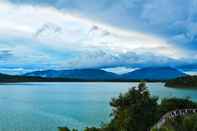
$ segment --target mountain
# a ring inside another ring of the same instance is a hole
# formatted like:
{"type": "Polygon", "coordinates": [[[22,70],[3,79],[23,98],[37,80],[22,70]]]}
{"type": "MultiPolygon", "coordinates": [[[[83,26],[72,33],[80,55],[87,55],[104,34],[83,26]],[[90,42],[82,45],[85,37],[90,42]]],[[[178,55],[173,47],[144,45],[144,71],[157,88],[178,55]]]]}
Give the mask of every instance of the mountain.
{"type": "Polygon", "coordinates": [[[186,64],[188,65],[184,65],[177,67],[185,71],[197,71],[197,64],[186,64]]]}
{"type": "Polygon", "coordinates": [[[98,69],[76,69],[74,70],[50,70],[42,71],[38,71],[27,73],[23,76],[28,76],[50,78],[69,78],[73,79],[88,80],[113,80],[120,79],[120,76],[114,73],[113,73],[98,69]]]}
{"type": "Polygon", "coordinates": [[[122,75],[123,80],[124,79],[137,80],[154,80],[152,81],[159,80],[166,80],[173,79],[179,77],[185,76],[188,75],[174,68],[170,67],[149,67],[147,68],[143,68],[127,73],[122,75]]]}

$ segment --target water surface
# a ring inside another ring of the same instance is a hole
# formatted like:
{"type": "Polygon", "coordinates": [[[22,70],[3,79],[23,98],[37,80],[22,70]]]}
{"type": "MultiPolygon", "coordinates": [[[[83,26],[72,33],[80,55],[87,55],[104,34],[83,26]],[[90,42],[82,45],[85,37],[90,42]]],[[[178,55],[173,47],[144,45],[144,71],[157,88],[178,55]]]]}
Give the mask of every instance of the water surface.
{"type": "MultiPolygon", "coordinates": [[[[76,127],[80,129],[87,126],[99,126],[101,122],[105,122],[109,121],[110,117],[111,109],[109,103],[112,97],[117,97],[121,92],[124,93],[130,88],[136,85],[138,83],[19,83],[15,84],[0,84],[0,131],[57,131],[57,127],[62,126],[76,127]]],[[[191,89],[182,89],[166,88],[163,83],[148,83],[149,89],[152,94],[160,97],[160,98],[176,96],[177,97],[190,97],[197,102],[197,90],[191,89]]]]}

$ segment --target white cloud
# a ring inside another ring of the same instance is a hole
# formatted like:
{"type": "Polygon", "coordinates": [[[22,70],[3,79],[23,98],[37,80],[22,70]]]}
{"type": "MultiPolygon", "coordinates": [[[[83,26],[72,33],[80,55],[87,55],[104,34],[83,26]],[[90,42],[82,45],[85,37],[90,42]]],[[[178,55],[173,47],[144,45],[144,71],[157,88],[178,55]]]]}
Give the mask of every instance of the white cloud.
{"type": "Polygon", "coordinates": [[[119,75],[133,71],[139,68],[134,68],[120,67],[116,67],[114,68],[104,68],[103,70],[110,72],[116,73],[117,74],[121,74],[119,75]]]}

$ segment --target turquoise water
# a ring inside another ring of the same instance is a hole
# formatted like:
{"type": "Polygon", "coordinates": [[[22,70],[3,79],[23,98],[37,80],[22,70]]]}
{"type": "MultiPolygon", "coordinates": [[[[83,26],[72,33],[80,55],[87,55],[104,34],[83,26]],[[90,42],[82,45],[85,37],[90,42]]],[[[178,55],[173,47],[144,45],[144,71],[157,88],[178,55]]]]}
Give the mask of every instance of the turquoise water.
{"type": "MultiPolygon", "coordinates": [[[[105,122],[109,121],[110,117],[111,109],[109,103],[112,97],[118,96],[120,92],[125,92],[131,87],[136,85],[138,83],[23,83],[17,84],[0,84],[0,131],[56,131],[58,126],[63,126],[76,127],[80,129],[87,126],[99,126],[101,122],[105,122]]],[[[193,100],[197,101],[197,90],[187,89],[173,89],[164,87],[164,83],[148,83],[149,89],[153,95],[159,96],[160,98],[167,97],[177,96],[178,97],[185,97],[190,96],[193,100]]]]}

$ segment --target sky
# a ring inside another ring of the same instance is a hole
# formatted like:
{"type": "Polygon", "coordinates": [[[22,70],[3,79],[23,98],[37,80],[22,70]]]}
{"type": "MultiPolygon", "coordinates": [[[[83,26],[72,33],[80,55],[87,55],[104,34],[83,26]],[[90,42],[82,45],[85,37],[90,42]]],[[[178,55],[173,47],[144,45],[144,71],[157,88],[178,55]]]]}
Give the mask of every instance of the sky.
{"type": "Polygon", "coordinates": [[[120,73],[130,71],[137,68],[156,66],[170,66],[180,68],[189,71],[197,70],[197,0],[106,0],[0,0],[0,72],[11,74],[21,74],[27,72],[38,70],[56,69],[54,70],[71,69],[98,68],[120,73]]]}

